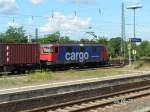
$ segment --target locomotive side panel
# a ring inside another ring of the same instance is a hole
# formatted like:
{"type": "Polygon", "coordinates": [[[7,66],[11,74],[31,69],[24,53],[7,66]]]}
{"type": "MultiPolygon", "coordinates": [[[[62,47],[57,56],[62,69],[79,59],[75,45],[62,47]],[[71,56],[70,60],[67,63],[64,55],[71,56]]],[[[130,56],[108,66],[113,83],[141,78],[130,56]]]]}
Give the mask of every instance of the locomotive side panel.
{"type": "Polygon", "coordinates": [[[106,47],[103,47],[102,50],[102,55],[101,56],[103,61],[107,61],[108,59],[108,55],[106,47]]]}
{"type": "Polygon", "coordinates": [[[77,46],[73,46],[69,45],[70,46],[61,45],[60,47],[59,45],[58,59],[57,61],[60,63],[64,64],[69,63],[77,63],[76,59],[77,58],[72,56],[76,54],[74,53],[77,53],[77,46]],[[73,55],[71,56],[72,53],[73,55]]]}
{"type": "Polygon", "coordinates": [[[101,46],[91,46],[91,56],[90,54],[91,58],[91,62],[96,62],[94,61],[99,62],[101,59],[101,54],[100,56],[101,52],[101,46]]]}
{"type": "Polygon", "coordinates": [[[40,60],[42,65],[44,66],[47,65],[45,66],[50,65],[55,65],[58,59],[58,52],[59,48],[58,45],[46,44],[45,45],[41,45],[40,48],[40,60]]]}
{"type": "Polygon", "coordinates": [[[104,57],[104,53],[103,49],[104,47],[99,45],[95,46],[97,45],[89,46],[91,45],[81,45],[83,46],[78,45],[74,46],[76,45],[61,45],[59,49],[58,56],[58,61],[64,63],[77,63],[92,62],[98,62],[102,61],[104,57]]]}
{"type": "Polygon", "coordinates": [[[103,46],[101,50],[101,55],[100,53],[101,57],[100,55],[101,59],[101,63],[99,64],[103,65],[107,65],[109,60],[107,51],[106,47],[103,46]]]}

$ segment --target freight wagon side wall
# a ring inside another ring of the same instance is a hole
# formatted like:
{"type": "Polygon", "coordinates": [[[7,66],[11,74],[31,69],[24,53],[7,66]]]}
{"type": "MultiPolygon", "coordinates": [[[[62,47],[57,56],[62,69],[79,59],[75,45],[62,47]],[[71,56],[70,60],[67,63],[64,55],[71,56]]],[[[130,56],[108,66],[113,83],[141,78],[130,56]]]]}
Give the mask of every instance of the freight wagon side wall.
{"type": "Polygon", "coordinates": [[[3,64],[2,53],[3,53],[2,50],[2,44],[0,44],[0,66],[4,65],[3,64]]]}
{"type": "Polygon", "coordinates": [[[37,44],[2,44],[1,47],[1,51],[2,55],[1,53],[2,64],[5,65],[23,64],[34,64],[39,63],[40,59],[39,61],[40,55],[40,46],[37,44]]]}

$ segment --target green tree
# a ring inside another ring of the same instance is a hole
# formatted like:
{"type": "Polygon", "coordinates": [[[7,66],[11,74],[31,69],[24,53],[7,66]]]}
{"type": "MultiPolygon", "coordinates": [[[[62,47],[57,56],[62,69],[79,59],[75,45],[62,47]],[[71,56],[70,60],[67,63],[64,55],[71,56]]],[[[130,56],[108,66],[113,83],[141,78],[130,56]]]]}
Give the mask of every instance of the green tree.
{"type": "Polygon", "coordinates": [[[44,37],[44,38],[39,39],[40,43],[44,43],[45,44],[53,42],[59,42],[60,36],[60,32],[54,32],[56,33],[49,34],[45,36],[44,37]]]}
{"type": "Polygon", "coordinates": [[[69,37],[67,36],[63,36],[65,37],[60,37],[59,42],[61,44],[66,44],[71,43],[71,41],[69,37]]]}
{"type": "Polygon", "coordinates": [[[9,27],[5,33],[2,33],[0,36],[2,42],[3,40],[3,43],[27,43],[27,37],[25,35],[25,29],[24,31],[23,27],[16,28],[12,27],[9,27]]]}
{"type": "Polygon", "coordinates": [[[41,38],[40,37],[39,42],[43,44],[52,43],[66,44],[73,42],[72,41],[68,36],[62,36],[61,37],[60,32],[54,32],[56,33],[49,34],[45,36],[43,37],[45,38],[41,38]]]}
{"type": "Polygon", "coordinates": [[[0,33],[0,43],[3,43],[4,34],[2,33],[0,33]]]}
{"type": "Polygon", "coordinates": [[[108,45],[108,41],[106,37],[99,37],[96,39],[96,43],[101,44],[107,46],[108,45]]]}
{"type": "Polygon", "coordinates": [[[150,55],[150,45],[149,41],[145,41],[141,42],[141,43],[138,47],[138,53],[140,57],[149,57],[150,55]]]}
{"type": "Polygon", "coordinates": [[[109,40],[108,48],[109,54],[110,56],[114,58],[115,57],[119,56],[120,54],[121,44],[121,40],[123,40],[119,37],[115,38],[113,38],[109,40]]]}

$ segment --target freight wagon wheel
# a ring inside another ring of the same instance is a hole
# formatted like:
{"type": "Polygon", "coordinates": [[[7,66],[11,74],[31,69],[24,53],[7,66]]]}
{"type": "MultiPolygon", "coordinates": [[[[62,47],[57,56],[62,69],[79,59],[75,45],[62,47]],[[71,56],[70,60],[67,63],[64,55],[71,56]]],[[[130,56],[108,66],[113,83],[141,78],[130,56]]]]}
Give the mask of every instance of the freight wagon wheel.
{"type": "Polygon", "coordinates": [[[11,71],[11,73],[15,75],[20,74],[25,74],[26,70],[23,68],[17,68],[11,71]]]}
{"type": "Polygon", "coordinates": [[[61,71],[63,68],[64,67],[58,66],[56,69],[56,70],[61,71]]]}
{"type": "Polygon", "coordinates": [[[19,71],[19,73],[25,74],[26,73],[26,69],[24,68],[20,68],[19,71]]]}
{"type": "Polygon", "coordinates": [[[11,71],[11,74],[15,75],[19,74],[19,73],[18,69],[15,69],[11,71]]]}

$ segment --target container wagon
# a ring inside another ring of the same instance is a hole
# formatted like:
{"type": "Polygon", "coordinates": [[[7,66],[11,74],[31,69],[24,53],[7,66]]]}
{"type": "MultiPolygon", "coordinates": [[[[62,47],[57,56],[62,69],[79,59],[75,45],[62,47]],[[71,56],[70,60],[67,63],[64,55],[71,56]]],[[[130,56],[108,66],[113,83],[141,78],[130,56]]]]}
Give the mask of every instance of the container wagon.
{"type": "Polygon", "coordinates": [[[105,46],[97,44],[47,44],[45,45],[41,45],[41,49],[40,58],[42,65],[47,66],[54,68],[60,67],[58,68],[65,67],[83,66],[98,65],[104,65],[108,63],[108,54],[105,46]]]}
{"type": "Polygon", "coordinates": [[[10,72],[14,74],[18,73],[22,72],[21,73],[26,71],[28,68],[28,70],[35,66],[36,64],[40,63],[40,45],[38,44],[0,44],[0,71],[3,72],[10,72]]]}

